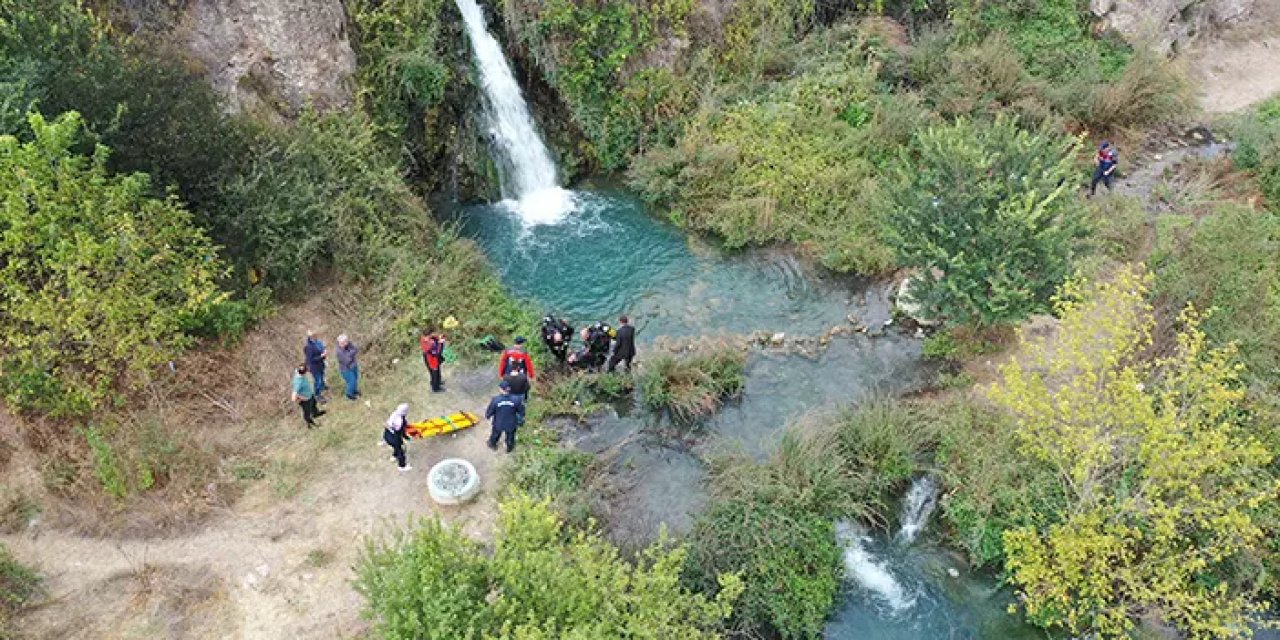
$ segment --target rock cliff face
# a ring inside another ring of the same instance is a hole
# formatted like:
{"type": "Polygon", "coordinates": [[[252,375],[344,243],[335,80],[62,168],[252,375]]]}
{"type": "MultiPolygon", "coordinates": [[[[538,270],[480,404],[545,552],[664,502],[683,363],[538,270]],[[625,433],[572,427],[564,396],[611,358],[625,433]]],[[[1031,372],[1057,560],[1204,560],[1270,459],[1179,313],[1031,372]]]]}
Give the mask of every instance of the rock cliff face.
{"type": "Polygon", "coordinates": [[[226,97],[229,109],[292,117],[309,103],[322,110],[348,107],[352,103],[356,58],[347,33],[347,18],[341,0],[129,0],[124,3],[130,20],[141,30],[160,33],[181,48],[202,67],[212,85],[226,97]]]}
{"type": "Polygon", "coordinates": [[[1184,47],[1197,36],[1210,28],[1242,21],[1249,16],[1258,0],[1090,0],[1090,10],[1102,20],[1104,27],[1114,31],[1136,46],[1146,46],[1161,54],[1166,54],[1184,47]]]}

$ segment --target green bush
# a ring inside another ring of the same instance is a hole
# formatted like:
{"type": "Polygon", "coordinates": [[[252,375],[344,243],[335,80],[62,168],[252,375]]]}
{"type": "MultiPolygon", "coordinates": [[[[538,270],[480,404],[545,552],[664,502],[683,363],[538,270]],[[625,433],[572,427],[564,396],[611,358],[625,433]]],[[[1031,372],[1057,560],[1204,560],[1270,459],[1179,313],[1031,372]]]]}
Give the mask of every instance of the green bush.
{"type": "MultiPolygon", "coordinates": [[[[146,172],[152,176],[154,195],[161,197],[173,186],[192,212],[197,223],[228,251],[236,265],[239,257],[227,234],[235,228],[219,195],[220,186],[248,157],[250,131],[228,115],[216,93],[197,69],[184,63],[181,54],[150,41],[120,37],[76,0],[7,0],[3,6],[4,21],[0,25],[0,78],[16,79],[23,91],[13,100],[23,109],[38,110],[49,118],[74,110],[82,115],[86,130],[112,150],[107,169],[118,173],[146,172]]],[[[24,112],[0,133],[26,134],[24,112]]]]}
{"type": "Polygon", "coordinates": [[[724,348],[683,358],[666,355],[658,356],[648,363],[640,374],[640,387],[645,404],[652,409],[669,411],[675,418],[685,420],[706,417],[715,413],[725,399],[738,396],[745,382],[746,354],[740,350],[724,348]]]}
{"type": "Polygon", "coordinates": [[[1239,346],[1239,356],[1245,367],[1244,376],[1256,394],[1267,397],[1280,393],[1280,267],[1275,259],[1280,249],[1280,217],[1271,212],[1255,211],[1240,205],[1224,204],[1196,225],[1183,244],[1161,242],[1170,249],[1156,256],[1157,290],[1178,305],[1190,303],[1199,308],[1212,310],[1203,323],[1204,332],[1218,345],[1234,343],[1239,346]]]}
{"type": "Polygon", "coordinates": [[[1239,118],[1231,123],[1230,130],[1236,145],[1232,157],[1237,167],[1251,172],[1257,176],[1259,186],[1273,210],[1280,210],[1280,99],[1273,98],[1260,104],[1253,113],[1239,118]]]}
{"type": "Polygon", "coordinates": [[[651,146],[655,139],[664,139],[673,123],[672,116],[687,104],[688,87],[666,69],[641,62],[663,43],[662,37],[683,35],[685,21],[695,5],[691,0],[604,0],[588,3],[565,0],[530,2],[523,0],[503,0],[505,20],[559,94],[589,143],[588,151],[604,171],[625,167],[631,154],[651,146]]]}
{"type": "Polygon", "coordinates": [[[945,318],[948,323],[981,327],[1011,323],[1048,308],[1050,296],[1070,272],[1075,242],[1081,230],[1082,207],[1072,195],[1072,179],[1079,175],[1071,160],[1078,143],[1043,128],[1030,131],[1022,129],[1015,119],[1000,117],[988,125],[962,118],[953,124],[920,131],[903,155],[892,184],[887,219],[900,264],[919,269],[918,288],[912,288],[927,317],[945,318]]]}
{"type": "Polygon", "coordinates": [[[12,618],[41,593],[41,579],[35,571],[19,563],[4,544],[0,542],[0,640],[16,639],[18,631],[13,625],[12,618]]]}
{"type": "Polygon", "coordinates": [[[720,629],[743,585],[734,573],[718,577],[719,594],[713,601],[680,587],[678,578],[687,551],[660,543],[642,553],[633,563],[621,558],[617,549],[593,532],[568,532],[546,502],[516,496],[502,504],[492,556],[486,556],[481,547],[459,532],[434,521],[425,521],[414,531],[387,544],[370,544],[358,564],[356,587],[367,598],[366,614],[374,620],[374,635],[382,639],[419,638],[448,640],[478,637],[544,638],[720,638],[720,629]]]}
{"type": "Polygon", "coordinates": [[[892,505],[896,503],[902,491],[916,475],[929,470],[933,452],[938,446],[940,435],[935,417],[908,404],[884,399],[875,399],[860,404],[857,408],[840,413],[834,420],[833,443],[844,467],[854,472],[850,498],[860,504],[864,517],[886,522],[892,505]]]}
{"type": "Polygon", "coordinates": [[[188,317],[212,312],[227,299],[214,283],[225,271],[214,247],[175,199],[153,199],[146,175],[110,175],[106,168],[108,150],[100,145],[89,158],[71,150],[81,140],[82,120],[72,112],[51,123],[35,113],[28,119],[34,141],[23,144],[11,136],[0,136],[0,192],[5,194],[0,221],[0,263],[5,293],[0,314],[0,355],[4,359],[0,384],[11,407],[63,416],[82,414],[120,389],[134,387],[146,380],[154,368],[172,358],[194,340],[182,331],[188,317]]]}
{"type": "Polygon", "coordinates": [[[842,554],[834,535],[834,517],[850,510],[851,474],[829,440],[799,438],[789,434],[769,463],[759,464],[746,460],[715,461],[709,477],[710,505],[697,519],[689,536],[690,566],[685,579],[700,592],[715,592],[717,576],[726,571],[741,571],[746,588],[736,605],[731,627],[735,634],[747,637],[819,638],[840,589],[842,554]]]}

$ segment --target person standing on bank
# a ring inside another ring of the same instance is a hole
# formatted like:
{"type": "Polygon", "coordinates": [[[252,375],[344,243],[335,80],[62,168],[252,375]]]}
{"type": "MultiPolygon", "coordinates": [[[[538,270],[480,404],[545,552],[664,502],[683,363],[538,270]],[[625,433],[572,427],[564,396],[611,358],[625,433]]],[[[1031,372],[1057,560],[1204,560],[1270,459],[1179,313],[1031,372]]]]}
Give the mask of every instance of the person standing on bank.
{"type": "Polygon", "coordinates": [[[521,336],[517,336],[513,347],[504,351],[500,360],[499,377],[508,383],[513,394],[520,396],[522,401],[527,402],[531,381],[534,377],[534,367],[532,358],[528,354],[525,345],[527,340],[521,336]]]}
{"type": "Polygon", "coordinates": [[[1112,190],[1113,174],[1118,165],[1118,153],[1109,141],[1102,141],[1094,160],[1095,164],[1095,171],[1091,182],[1089,196],[1091,197],[1096,194],[1096,189],[1100,181],[1106,186],[1109,192],[1112,190]]]}
{"type": "Polygon", "coordinates": [[[354,401],[360,396],[359,387],[359,367],[357,359],[359,348],[351,342],[347,335],[343,334],[337,337],[337,354],[340,373],[345,383],[344,394],[347,399],[354,401]]]}
{"type": "Polygon", "coordinates": [[[612,355],[608,362],[607,371],[611,373],[615,371],[616,366],[620,363],[624,363],[627,372],[631,372],[631,363],[636,354],[635,343],[635,328],[629,324],[629,318],[623,314],[619,319],[619,326],[617,330],[612,355]]]}
{"type": "Polygon", "coordinates": [[[297,367],[292,382],[292,401],[300,406],[307,429],[316,427],[315,418],[325,415],[325,412],[318,409],[312,382],[308,377],[308,365],[304,362],[297,367]]]}
{"type": "Polygon", "coordinates": [[[409,404],[403,403],[396,408],[388,419],[384,431],[384,440],[393,450],[393,456],[400,471],[408,471],[413,468],[407,464],[404,443],[407,438],[406,432],[407,422],[407,413],[409,409],[409,404]]]}
{"type": "Polygon", "coordinates": [[[504,379],[499,384],[500,394],[492,398],[486,410],[485,417],[491,420],[491,433],[486,445],[492,450],[496,450],[499,438],[505,436],[506,453],[511,453],[515,445],[515,435],[517,428],[523,424],[525,416],[525,403],[520,397],[511,392],[511,385],[504,379]]]}
{"type": "Polygon", "coordinates": [[[312,331],[308,331],[303,352],[306,365],[314,380],[314,394],[317,402],[325,402],[324,393],[328,388],[325,382],[325,374],[327,353],[325,345],[312,331]]]}
{"type": "Polygon", "coordinates": [[[422,350],[424,362],[429,370],[431,383],[431,392],[444,392],[441,369],[444,357],[444,350],[446,342],[445,337],[432,330],[424,331],[420,341],[420,346],[422,350]]]}

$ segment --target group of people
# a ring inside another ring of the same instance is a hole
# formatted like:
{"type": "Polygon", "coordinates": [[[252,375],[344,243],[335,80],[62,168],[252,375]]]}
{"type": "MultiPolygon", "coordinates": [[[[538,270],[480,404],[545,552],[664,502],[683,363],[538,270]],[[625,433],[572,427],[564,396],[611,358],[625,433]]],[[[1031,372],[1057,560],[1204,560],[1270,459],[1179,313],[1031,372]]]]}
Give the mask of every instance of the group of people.
{"type": "Polygon", "coordinates": [[[580,330],[582,347],[570,354],[571,342],[575,331],[565,319],[548,316],[543,319],[541,333],[543,342],[560,363],[591,371],[598,371],[604,366],[608,372],[614,372],[619,364],[624,364],[628,372],[635,355],[635,331],[627,316],[619,316],[619,325],[616,330],[604,322],[597,322],[580,330]],[[612,356],[609,350],[612,345],[612,356]]]}
{"type": "MultiPolygon", "coordinates": [[[[598,321],[580,330],[581,346],[575,350],[571,349],[574,329],[565,319],[548,316],[543,319],[540,336],[551,354],[563,365],[590,371],[615,371],[620,364],[629,372],[636,353],[634,328],[626,315],[619,317],[617,329],[598,321]]],[[[528,399],[536,373],[533,359],[527,349],[527,340],[519,335],[509,349],[493,343],[501,352],[498,369],[499,393],[490,400],[484,415],[492,425],[487,445],[495,451],[501,440],[507,452],[514,450],[516,430],[524,423],[528,399]]],[[[329,389],[325,377],[329,352],[323,340],[314,331],[308,331],[303,348],[303,362],[296,368],[292,384],[292,399],[300,407],[307,429],[317,426],[316,419],[327,413],[319,407],[327,402],[325,392],[329,389]]],[[[431,392],[445,392],[442,370],[448,340],[441,332],[430,328],[421,334],[419,343],[425,365],[429,372],[431,392]]],[[[387,420],[381,442],[392,448],[392,457],[401,471],[410,471],[404,445],[410,438],[407,432],[409,404],[399,404],[387,420]]],[[[344,381],[343,395],[350,401],[360,398],[359,348],[345,334],[338,336],[336,352],[340,373],[344,381]]]]}
{"type": "MultiPolygon", "coordinates": [[[[307,428],[315,428],[315,419],[327,413],[318,406],[327,402],[324,392],[328,390],[325,376],[327,365],[328,351],[325,344],[315,332],[308,330],[303,349],[303,361],[297,366],[292,382],[292,401],[299,405],[307,428]]],[[[358,360],[359,348],[344,334],[338,336],[336,352],[340,374],[344,381],[344,396],[353,402],[360,397],[359,385],[360,373],[358,360]]]]}

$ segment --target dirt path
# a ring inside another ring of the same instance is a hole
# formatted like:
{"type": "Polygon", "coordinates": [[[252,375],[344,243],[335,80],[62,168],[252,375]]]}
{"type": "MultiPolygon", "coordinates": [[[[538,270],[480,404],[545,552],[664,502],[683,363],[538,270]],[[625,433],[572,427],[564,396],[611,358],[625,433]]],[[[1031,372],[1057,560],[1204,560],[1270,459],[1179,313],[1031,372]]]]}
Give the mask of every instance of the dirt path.
{"type": "Polygon", "coordinates": [[[1227,113],[1243,109],[1280,92],[1280,2],[1269,0],[1257,2],[1254,14],[1243,24],[1233,27],[1216,37],[1200,43],[1188,53],[1191,69],[1200,85],[1200,105],[1209,114],[1227,113]]]}
{"type": "Polygon", "coordinates": [[[281,483],[270,476],[256,482],[234,508],[191,536],[154,540],[114,540],[81,537],[37,526],[20,535],[1,537],[19,559],[36,565],[45,576],[50,598],[24,616],[20,627],[35,638],[341,638],[359,635],[365,627],[358,615],[363,601],[350,585],[353,565],[365,541],[422,515],[439,514],[479,540],[490,535],[495,509],[494,489],[505,454],[495,454],[484,447],[485,427],[410,444],[410,472],[398,473],[386,447],[378,445],[382,421],[402,397],[412,402],[411,419],[459,410],[482,411],[492,384],[490,371],[447,372],[448,393],[425,394],[425,372],[417,361],[400,363],[379,388],[378,383],[366,385],[368,404],[334,399],[323,431],[303,433],[292,415],[279,428],[299,430],[296,448],[280,455],[278,473],[287,480],[289,468],[300,472],[314,466],[291,497],[280,499],[281,483]],[[446,509],[431,503],[424,482],[430,465],[446,457],[462,457],[475,463],[486,489],[474,504],[446,509]]]}

